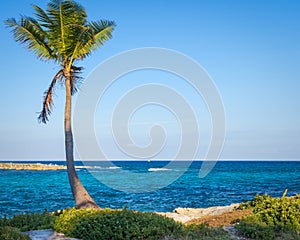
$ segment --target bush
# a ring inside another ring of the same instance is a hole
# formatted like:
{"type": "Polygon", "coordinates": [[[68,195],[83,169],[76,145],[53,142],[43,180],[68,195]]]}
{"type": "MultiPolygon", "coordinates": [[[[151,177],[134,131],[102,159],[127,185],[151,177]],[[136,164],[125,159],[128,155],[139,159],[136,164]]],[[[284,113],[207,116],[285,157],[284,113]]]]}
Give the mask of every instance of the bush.
{"type": "Polygon", "coordinates": [[[271,240],[275,239],[279,240],[283,239],[288,240],[300,240],[300,236],[298,235],[297,231],[286,228],[285,227],[280,225],[274,226],[267,225],[266,223],[259,221],[253,216],[249,216],[242,220],[239,224],[235,225],[235,228],[238,230],[239,234],[245,237],[252,239],[256,239],[271,240]]]}
{"type": "MultiPolygon", "coordinates": [[[[201,224],[193,224],[185,226],[184,234],[181,234],[179,238],[180,239],[197,240],[202,239],[209,240],[213,240],[236,239],[232,237],[225,231],[220,227],[209,227],[207,224],[203,223],[201,224]]],[[[175,238],[171,238],[169,239],[173,239],[175,238]]]]}
{"type": "Polygon", "coordinates": [[[264,223],[269,226],[281,226],[285,228],[300,231],[300,194],[293,197],[288,197],[284,196],[280,198],[275,198],[271,197],[267,194],[261,195],[256,195],[252,201],[240,205],[240,208],[252,208],[254,217],[258,221],[264,223]]]}
{"type": "Polygon", "coordinates": [[[259,222],[253,217],[248,217],[244,219],[240,221],[240,223],[235,226],[239,233],[244,236],[253,239],[264,239],[266,240],[271,239],[275,239],[275,234],[272,228],[273,227],[268,226],[264,223],[259,222]]]}
{"type": "Polygon", "coordinates": [[[158,239],[167,235],[172,235],[183,232],[184,227],[182,224],[178,223],[171,219],[152,213],[144,213],[125,209],[121,210],[113,210],[109,209],[101,210],[89,210],[79,209],[79,210],[72,208],[73,209],[65,210],[58,218],[55,224],[54,229],[59,232],[61,232],[68,236],[73,237],[92,240],[95,239],[99,240],[102,239],[158,239]]]}
{"type": "Polygon", "coordinates": [[[23,234],[17,229],[12,227],[6,226],[0,226],[0,239],[3,240],[30,240],[30,237],[27,235],[23,234]]]}
{"type": "Polygon", "coordinates": [[[195,239],[231,239],[225,231],[220,228],[212,228],[205,224],[195,225],[190,225],[186,226],[173,220],[154,213],[144,213],[125,209],[121,210],[115,210],[107,209],[103,210],[83,209],[77,209],[73,208],[64,210],[60,213],[58,212],[53,214],[46,211],[42,213],[29,213],[16,215],[10,219],[5,217],[0,219],[0,239],[3,240],[30,240],[29,236],[21,234],[21,231],[24,231],[53,228],[58,232],[64,233],[67,236],[90,240],[99,239],[164,239],[166,240],[181,239],[191,240],[195,239]]]}
{"type": "Polygon", "coordinates": [[[90,209],[80,209],[72,208],[70,209],[66,209],[62,211],[62,212],[56,220],[54,226],[55,231],[66,234],[66,235],[70,236],[75,224],[81,219],[92,214],[96,212],[98,210],[90,209]]]}
{"type": "Polygon", "coordinates": [[[243,203],[238,207],[241,209],[252,209],[253,213],[252,215],[247,217],[241,221],[239,225],[236,225],[236,229],[243,235],[255,239],[300,239],[298,232],[300,231],[300,194],[293,197],[285,197],[287,189],[281,198],[275,198],[271,197],[267,194],[261,195],[256,195],[253,200],[243,203]]]}
{"type": "Polygon", "coordinates": [[[68,236],[78,238],[91,240],[112,239],[166,239],[216,239],[231,239],[225,231],[220,228],[211,228],[205,224],[195,225],[190,225],[186,226],[171,219],[154,213],[146,213],[124,209],[122,210],[113,210],[109,209],[101,210],[88,210],[71,208],[73,209],[64,210],[62,215],[60,215],[56,221],[54,228],[56,231],[61,232],[68,236]]]}
{"type": "Polygon", "coordinates": [[[5,217],[0,219],[0,226],[5,227],[3,226],[7,226],[17,228],[22,232],[24,231],[35,230],[46,229],[53,228],[54,223],[56,218],[57,217],[50,213],[49,214],[46,210],[42,213],[30,213],[20,214],[16,215],[11,218],[7,218],[5,217]]]}

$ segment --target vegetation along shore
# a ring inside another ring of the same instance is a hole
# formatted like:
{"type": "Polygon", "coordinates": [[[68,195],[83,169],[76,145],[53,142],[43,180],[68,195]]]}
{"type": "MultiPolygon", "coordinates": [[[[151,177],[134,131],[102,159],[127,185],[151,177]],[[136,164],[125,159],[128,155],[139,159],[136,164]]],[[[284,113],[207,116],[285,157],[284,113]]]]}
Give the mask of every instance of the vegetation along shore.
{"type": "Polygon", "coordinates": [[[15,215],[11,218],[0,218],[0,239],[4,240],[19,239],[38,239],[34,237],[47,235],[47,239],[84,239],[88,240],[115,239],[162,239],[166,240],[177,239],[209,239],[213,240],[222,239],[236,239],[240,240],[253,239],[271,240],[276,239],[300,239],[300,212],[299,208],[300,202],[300,194],[292,197],[286,197],[286,190],[281,198],[275,198],[268,195],[256,195],[253,200],[234,205],[222,207],[215,207],[204,209],[175,209],[173,213],[189,217],[181,220],[169,214],[159,214],[151,212],[141,212],[124,208],[120,210],[116,209],[82,209],[72,208],[50,213],[45,210],[43,213],[28,213],[15,215]]]}

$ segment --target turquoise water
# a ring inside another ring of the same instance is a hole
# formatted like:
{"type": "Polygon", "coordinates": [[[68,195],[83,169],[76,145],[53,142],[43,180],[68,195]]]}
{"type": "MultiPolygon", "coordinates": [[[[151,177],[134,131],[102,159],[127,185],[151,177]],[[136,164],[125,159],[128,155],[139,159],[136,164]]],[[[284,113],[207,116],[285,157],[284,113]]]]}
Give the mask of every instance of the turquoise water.
{"type": "MultiPolygon", "coordinates": [[[[171,211],[177,207],[190,207],[194,208],[221,205],[225,205],[253,199],[253,195],[266,193],[276,197],[281,197],[285,189],[289,188],[288,195],[300,194],[300,161],[290,162],[238,161],[219,161],[211,172],[203,179],[198,178],[201,162],[194,162],[186,172],[182,171],[182,176],[166,187],[156,191],[139,193],[123,192],[108,187],[97,180],[92,174],[99,174],[114,182],[121,181],[125,186],[127,181],[118,177],[122,170],[126,170],[137,173],[161,170],[160,168],[166,168],[167,162],[138,162],[125,161],[114,163],[118,166],[114,168],[99,167],[101,163],[97,163],[98,167],[91,170],[81,169],[77,171],[82,182],[94,199],[101,207],[122,208],[126,206],[130,209],[145,211],[171,211]]],[[[0,170],[0,215],[11,215],[27,211],[42,211],[46,209],[50,211],[71,207],[74,203],[65,170],[49,171],[30,171],[0,170]]],[[[174,171],[181,171],[179,164],[177,169],[163,169],[160,175],[170,174],[174,171]]],[[[57,164],[64,164],[64,162],[51,162],[57,164]]],[[[79,161],[76,165],[82,165],[79,161]]],[[[88,165],[96,164],[92,162],[88,165]]]]}

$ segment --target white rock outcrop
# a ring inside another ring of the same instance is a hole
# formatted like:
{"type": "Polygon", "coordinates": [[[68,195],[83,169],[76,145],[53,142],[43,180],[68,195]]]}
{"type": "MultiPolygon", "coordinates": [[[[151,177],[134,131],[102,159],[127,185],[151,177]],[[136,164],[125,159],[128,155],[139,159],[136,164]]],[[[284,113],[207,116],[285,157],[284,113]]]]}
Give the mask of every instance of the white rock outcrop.
{"type": "Polygon", "coordinates": [[[228,206],[217,206],[206,208],[175,208],[173,212],[159,213],[158,214],[168,217],[172,218],[176,221],[178,221],[184,223],[189,221],[193,219],[197,219],[206,216],[214,216],[219,215],[223,213],[232,211],[235,208],[239,206],[239,204],[232,204],[228,206]]]}

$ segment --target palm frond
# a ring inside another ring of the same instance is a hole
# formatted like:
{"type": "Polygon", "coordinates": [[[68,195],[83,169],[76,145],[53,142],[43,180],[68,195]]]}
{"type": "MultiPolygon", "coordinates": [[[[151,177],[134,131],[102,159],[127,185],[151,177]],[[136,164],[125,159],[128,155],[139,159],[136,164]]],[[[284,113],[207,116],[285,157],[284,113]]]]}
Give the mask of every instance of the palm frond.
{"type": "Polygon", "coordinates": [[[16,41],[26,46],[31,51],[36,54],[39,59],[44,60],[53,60],[57,62],[61,65],[61,70],[54,77],[48,89],[44,92],[43,107],[38,117],[39,122],[47,123],[49,117],[51,113],[53,105],[53,93],[55,85],[59,80],[64,85],[66,77],[70,72],[71,76],[71,91],[72,95],[76,93],[82,79],[80,75],[82,68],[73,65],[76,60],[83,59],[89,55],[108,40],[112,37],[112,33],[116,24],[112,21],[101,20],[99,21],[88,22],[85,9],[79,4],[72,0],[49,0],[46,11],[33,4],[35,18],[23,16],[17,21],[13,18],[6,20],[6,26],[10,28],[16,41]],[[63,69],[68,70],[65,75],[63,69]]]}
{"type": "Polygon", "coordinates": [[[8,19],[5,22],[8,27],[12,28],[12,32],[16,41],[26,45],[25,46],[36,54],[38,58],[42,59],[43,60],[48,60],[56,58],[51,48],[48,46],[46,37],[46,33],[39,26],[38,28],[38,24],[34,19],[27,17],[22,17],[18,23],[14,18],[8,19]]]}
{"type": "Polygon", "coordinates": [[[74,47],[76,44],[76,40],[78,33],[78,29],[73,25],[85,25],[86,21],[86,13],[84,8],[79,4],[73,1],[68,1],[52,0],[48,5],[47,11],[47,15],[51,20],[53,24],[47,26],[52,37],[51,41],[62,58],[65,59],[72,55],[74,47]]]}
{"type": "Polygon", "coordinates": [[[60,70],[54,77],[48,89],[44,92],[43,105],[42,111],[39,113],[38,120],[40,123],[42,122],[46,124],[49,119],[49,117],[51,113],[53,105],[53,94],[55,85],[58,79],[62,79],[63,77],[63,70],[60,70]]]}
{"type": "Polygon", "coordinates": [[[34,13],[37,19],[37,21],[39,21],[41,25],[42,26],[48,28],[51,24],[52,26],[53,22],[50,17],[49,17],[45,11],[38,6],[37,5],[33,5],[33,7],[35,11],[35,13],[34,13]]]}
{"type": "Polygon", "coordinates": [[[93,40],[93,34],[91,34],[91,30],[89,27],[83,26],[75,26],[73,27],[77,27],[78,32],[76,38],[76,43],[73,49],[72,55],[69,60],[70,60],[70,64],[72,64],[74,60],[78,59],[82,59],[89,55],[89,51],[85,52],[83,52],[83,50],[88,42],[93,40]]]}
{"type": "Polygon", "coordinates": [[[82,77],[80,75],[83,69],[84,68],[80,67],[72,66],[71,69],[71,93],[73,96],[76,92],[77,93],[79,87],[82,81],[82,77]]]}
{"type": "Polygon", "coordinates": [[[112,38],[112,33],[116,25],[114,21],[101,20],[97,22],[91,22],[91,25],[93,29],[94,33],[94,39],[93,50],[104,44],[104,42],[112,38]]]}
{"type": "Polygon", "coordinates": [[[73,15],[75,14],[77,19],[79,17],[85,21],[86,17],[87,17],[86,12],[83,6],[80,4],[72,0],[50,0],[50,3],[49,1],[47,11],[48,13],[50,12],[55,13],[53,14],[57,16],[61,11],[64,14],[68,14],[73,15]]]}
{"type": "Polygon", "coordinates": [[[112,37],[112,33],[116,25],[113,21],[101,20],[99,21],[95,22],[90,22],[85,29],[82,29],[81,33],[78,37],[77,44],[76,48],[74,49],[73,56],[71,56],[75,59],[82,59],[89,55],[95,50],[99,47],[104,44],[104,42],[108,40],[112,37]]]}

